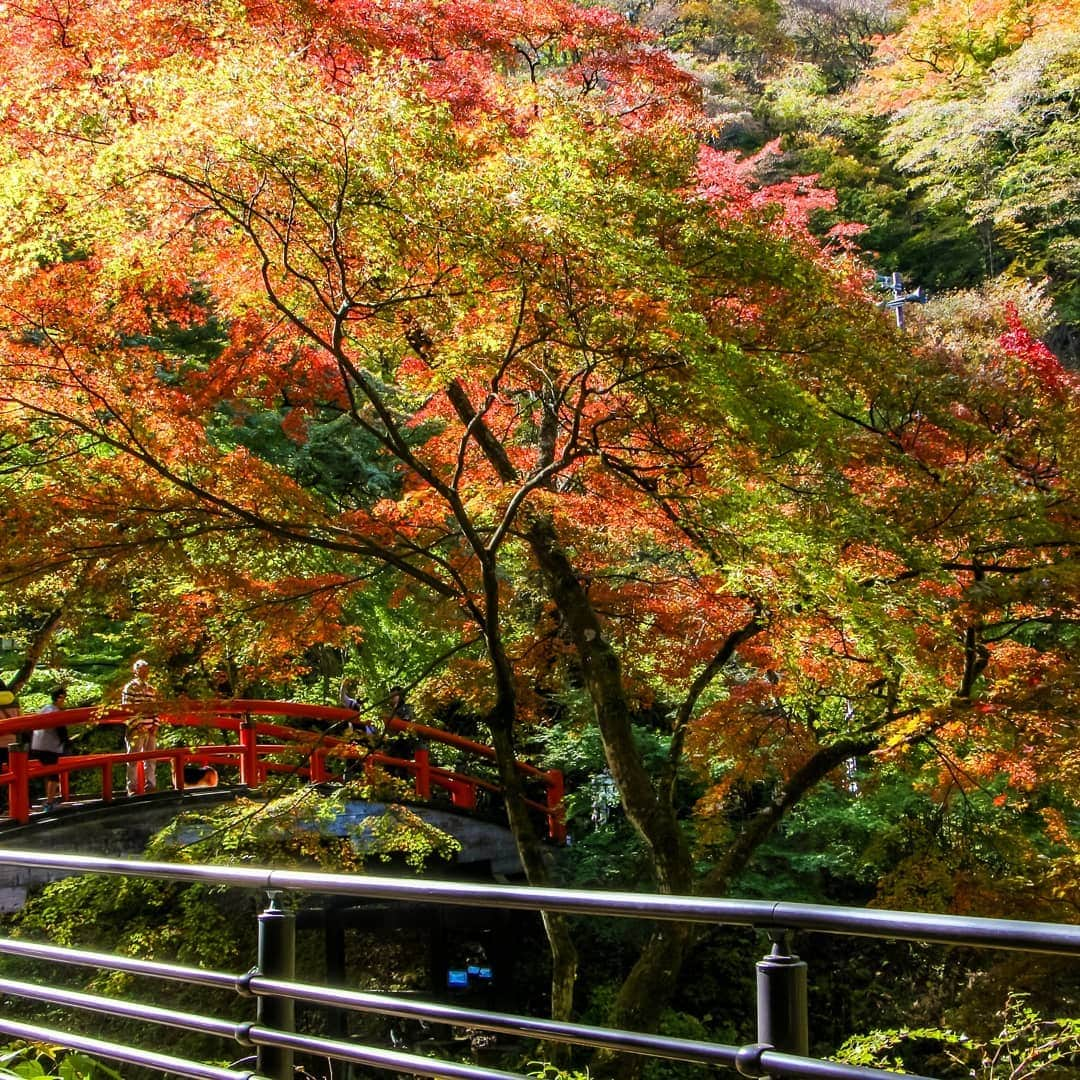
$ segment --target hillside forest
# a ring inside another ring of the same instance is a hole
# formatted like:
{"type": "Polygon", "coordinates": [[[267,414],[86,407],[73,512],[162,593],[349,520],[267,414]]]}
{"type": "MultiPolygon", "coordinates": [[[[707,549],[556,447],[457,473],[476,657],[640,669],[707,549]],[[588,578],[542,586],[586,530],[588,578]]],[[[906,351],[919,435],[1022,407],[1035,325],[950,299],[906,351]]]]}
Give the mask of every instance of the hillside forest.
{"type": "MultiPolygon", "coordinates": [[[[490,743],[524,877],[536,883],[783,899],[1072,922],[1080,904],[1080,518],[1078,514],[1080,342],[1080,5],[1074,0],[637,0],[579,6],[564,0],[31,0],[0,3],[0,668],[28,712],[64,683],[72,706],[114,702],[136,656],[150,660],[161,694],[336,701],[343,679],[374,718],[394,685],[405,687],[419,719],[490,743]],[[525,806],[514,757],[566,773],[568,845],[548,844],[525,806]]],[[[1003,1053],[1048,1078],[1075,1075],[1080,978],[1063,963],[811,938],[815,1048],[952,1076],[999,1077],[1003,1053]]],[[[636,1029],[753,1042],[746,993],[761,937],[681,927],[603,929],[549,914],[512,986],[523,1007],[636,1029]]],[[[10,921],[9,931],[198,962],[209,938],[243,952],[240,900],[211,893],[73,880],[52,885],[10,921]]],[[[283,842],[279,816],[312,813],[312,791],[292,790],[266,806],[267,829],[224,811],[195,854],[164,833],[152,849],[171,858],[249,859],[364,868],[341,846],[283,842]]],[[[366,979],[410,986],[413,959],[371,949],[366,979]]],[[[634,1074],[626,1061],[562,1061],[598,1077],[634,1074]]],[[[653,1061],[651,1080],[695,1072],[653,1061]]],[[[503,1066],[522,1067],[519,1047],[498,1047],[503,1066]]],[[[423,854],[438,877],[440,846],[423,854]]]]}

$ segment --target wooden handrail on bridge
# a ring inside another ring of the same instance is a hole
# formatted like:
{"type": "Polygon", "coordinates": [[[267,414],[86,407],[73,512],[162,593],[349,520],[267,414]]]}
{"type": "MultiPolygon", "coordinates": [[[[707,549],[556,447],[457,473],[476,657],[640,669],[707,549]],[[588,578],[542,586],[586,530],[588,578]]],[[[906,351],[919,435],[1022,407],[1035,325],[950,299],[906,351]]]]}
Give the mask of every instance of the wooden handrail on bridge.
{"type": "MultiPolygon", "coordinates": [[[[366,736],[359,742],[333,733],[357,722],[357,713],[344,708],[283,701],[234,699],[155,702],[153,714],[161,726],[208,728],[235,735],[235,742],[164,748],[135,753],[121,752],[63,755],[54,766],[30,759],[28,748],[32,731],[59,727],[82,728],[125,725],[131,717],[146,716],[146,709],[124,706],[86,707],[0,719],[0,737],[15,735],[18,742],[9,749],[9,764],[0,771],[0,787],[7,791],[8,817],[25,824],[31,815],[30,781],[40,778],[58,777],[63,797],[68,798],[71,773],[86,771],[101,772],[101,798],[105,803],[113,800],[113,768],[131,763],[170,762],[174,788],[184,790],[183,765],[195,763],[237,768],[241,784],[256,789],[274,772],[290,772],[316,783],[343,781],[348,764],[359,761],[369,777],[376,765],[388,766],[411,775],[417,797],[430,800],[433,790],[447,791],[455,808],[474,810],[479,790],[499,794],[502,787],[491,780],[431,764],[427,748],[417,748],[410,759],[395,756],[379,748],[380,737],[366,736]],[[280,717],[320,724],[319,731],[268,722],[259,717],[280,717]],[[295,762],[274,760],[290,754],[300,755],[295,762]]],[[[516,765],[523,778],[543,786],[543,800],[527,799],[527,805],[545,817],[549,838],[561,844],[566,838],[562,809],[564,790],[562,773],[518,761],[516,765]]],[[[388,733],[411,734],[424,743],[443,743],[479,759],[496,760],[494,748],[444,730],[391,716],[384,725],[388,733]]],[[[138,769],[137,794],[146,789],[142,767],[138,769]]]]}

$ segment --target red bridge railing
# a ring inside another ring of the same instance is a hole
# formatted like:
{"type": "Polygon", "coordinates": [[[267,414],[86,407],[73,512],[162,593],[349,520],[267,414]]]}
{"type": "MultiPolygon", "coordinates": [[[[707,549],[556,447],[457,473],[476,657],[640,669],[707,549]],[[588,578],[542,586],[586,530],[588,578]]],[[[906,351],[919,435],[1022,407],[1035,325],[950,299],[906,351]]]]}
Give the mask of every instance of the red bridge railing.
{"type": "MultiPolygon", "coordinates": [[[[0,719],[0,737],[15,735],[18,741],[9,750],[8,766],[0,771],[0,786],[6,794],[9,818],[26,824],[32,809],[31,780],[58,778],[64,799],[70,798],[70,777],[77,772],[97,772],[100,776],[100,798],[106,803],[114,800],[114,769],[137,764],[136,795],[146,791],[146,762],[168,762],[174,789],[184,790],[184,765],[197,764],[235,768],[240,784],[257,789],[275,772],[297,775],[316,783],[341,781],[358,767],[369,777],[382,766],[411,777],[416,797],[427,801],[438,791],[446,792],[453,806],[465,810],[475,809],[480,791],[501,795],[501,785],[489,779],[432,764],[428,749],[421,744],[409,757],[396,756],[381,747],[384,736],[411,736],[420,744],[441,743],[479,760],[495,760],[494,748],[448,731],[392,717],[382,723],[382,734],[349,739],[333,733],[333,729],[359,724],[356,713],[342,708],[281,701],[236,699],[226,701],[160,702],[154,712],[160,727],[186,727],[221,732],[221,741],[193,746],[164,747],[139,753],[117,752],[63,755],[53,766],[29,758],[31,731],[64,726],[70,734],[80,728],[125,725],[129,719],[144,716],[146,711],[124,706],[79,708],[0,719]],[[270,721],[269,716],[318,725],[318,731],[270,721]]],[[[542,770],[519,760],[516,768],[540,797],[527,800],[529,806],[545,818],[549,837],[559,843],[565,840],[562,804],[564,789],[562,774],[556,770],[542,770]]]]}

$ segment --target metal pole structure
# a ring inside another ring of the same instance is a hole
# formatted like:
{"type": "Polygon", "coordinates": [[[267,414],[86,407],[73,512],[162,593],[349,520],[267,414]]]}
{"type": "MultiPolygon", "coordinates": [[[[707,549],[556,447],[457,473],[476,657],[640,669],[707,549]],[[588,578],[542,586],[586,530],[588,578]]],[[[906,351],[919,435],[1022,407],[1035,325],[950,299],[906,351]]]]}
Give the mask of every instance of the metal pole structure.
{"type": "Polygon", "coordinates": [[[926,293],[921,286],[912,292],[906,292],[902,277],[899,272],[894,272],[889,275],[879,275],[877,279],[878,287],[891,291],[893,295],[891,299],[881,302],[878,306],[886,310],[890,309],[894,311],[897,327],[901,329],[905,328],[905,306],[909,303],[927,303],[926,293]]]}
{"type": "Polygon", "coordinates": [[[780,1052],[803,1056],[809,1054],[809,1038],[807,980],[807,964],[789,950],[782,950],[779,937],[772,936],[773,946],[770,955],[757,963],[757,1035],[759,1044],[765,1044],[780,1052]]]}
{"type": "MultiPolygon", "coordinates": [[[[258,916],[258,972],[264,976],[292,980],[295,976],[295,915],[280,908],[277,901],[279,892],[268,889],[269,907],[258,916]]],[[[288,1033],[295,1032],[295,1005],[292,999],[259,996],[257,1007],[257,1025],[288,1033]]],[[[276,1080],[293,1080],[293,1051],[289,1048],[260,1045],[257,1054],[257,1070],[260,1075],[276,1080]]]]}
{"type": "Polygon", "coordinates": [[[153,878],[263,890],[315,892],[384,901],[390,899],[465,907],[488,907],[509,910],[542,910],[571,914],[756,927],[776,933],[788,928],[814,932],[1080,957],[1080,925],[858,908],[764,900],[730,899],[542,887],[306,871],[261,867],[202,865],[81,855],[35,850],[4,848],[0,850],[0,865],[153,878]]]}
{"type": "Polygon", "coordinates": [[[903,298],[904,286],[900,272],[893,272],[891,280],[891,288],[893,292],[895,301],[895,312],[896,324],[898,328],[903,329],[905,325],[904,303],[903,298]]]}

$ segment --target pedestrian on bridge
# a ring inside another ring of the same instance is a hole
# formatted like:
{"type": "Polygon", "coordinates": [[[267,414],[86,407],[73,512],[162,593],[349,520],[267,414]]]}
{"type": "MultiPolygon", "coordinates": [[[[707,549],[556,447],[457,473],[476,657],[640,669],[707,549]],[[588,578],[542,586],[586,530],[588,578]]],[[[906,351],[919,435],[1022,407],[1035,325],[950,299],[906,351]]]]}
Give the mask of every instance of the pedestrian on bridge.
{"type": "Polygon", "coordinates": [[[406,691],[400,686],[393,686],[387,693],[387,704],[389,708],[389,715],[384,718],[383,725],[386,740],[385,751],[392,756],[406,760],[412,759],[419,744],[418,740],[411,730],[401,731],[395,729],[392,722],[396,719],[410,723],[415,723],[415,715],[411,706],[406,700],[406,691]]]}
{"type": "MultiPolygon", "coordinates": [[[[34,730],[31,737],[30,757],[44,765],[55,766],[61,756],[69,751],[69,739],[67,726],[58,726],[34,730]]],[[[60,780],[56,774],[45,778],[46,813],[52,811],[62,801],[60,780]]],[[[66,706],[67,691],[65,687],[57,687],[50,694],[51,702],[41,710],[42,714],[61,712],[66,706]]]]}
{"type": "MultiPolygon", "coordinates": [[[[144,659],[137,659],[132,666],[133,678],[124,685],[121,694],[121,704],[135,707],[138,711],[128,719],[126,729],[126,753],[140,753],[156,750],[158,719],[151,708],[158,695],[156,689],[149,681],[150,664],[144,659]]],[[[144,762],[144,791],[151,792],[156,791],[156,762],[148,760],[144,762]]],[[[135,795],[138,789],[138,762],[127,762],[126,785],[128,795],[135,795]]]]}
{"type": "MultiPolygon", "coordinates": [[[[0,719],[18,716],[22,713],[15,693],[9,690],[5,682],[0,678],[0,719]]],[[[0,737],[0,767],[7,769],[9,760],[9,750],[18,740],[18,736],[14,734],[5,734],[0,737]]]]}
{"type": "MultiPolygon", "coordinates": [[[[364,698],[354,696],[357,692],[357,684],[355,679],[344,679],[341,684],[339,690],[339,704],[343,707],[355,711],[359,715],[364,707],[364,698]]],[[[362,729],[363,734],[370,737],[376,735],[376,729],[370,720],[364,722],[362,729]]]]}

